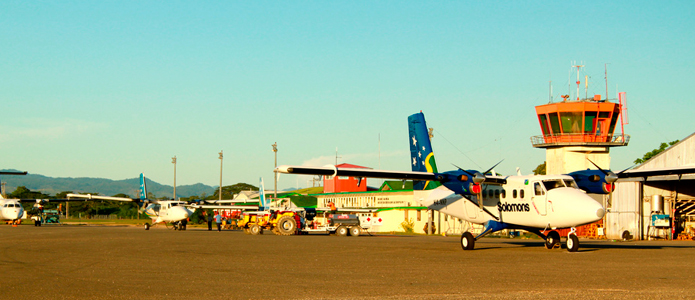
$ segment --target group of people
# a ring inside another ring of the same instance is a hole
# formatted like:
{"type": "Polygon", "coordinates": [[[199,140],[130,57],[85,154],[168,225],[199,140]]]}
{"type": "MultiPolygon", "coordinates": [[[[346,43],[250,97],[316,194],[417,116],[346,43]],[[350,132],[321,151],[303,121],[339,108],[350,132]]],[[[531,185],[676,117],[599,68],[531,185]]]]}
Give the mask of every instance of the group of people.
{"type": "Polygon", "coordinates": [[[208,226],[208,230],[211,231],[212,229],[212,224],[213,220],[214,220],[217,226],[217,231],[220,232],[221,230],[223,218],[217,211],[214,212],[214,216],[213,214],[209,214],[207,211],[203,211],[203,215],[206,221],[208,226]]]}

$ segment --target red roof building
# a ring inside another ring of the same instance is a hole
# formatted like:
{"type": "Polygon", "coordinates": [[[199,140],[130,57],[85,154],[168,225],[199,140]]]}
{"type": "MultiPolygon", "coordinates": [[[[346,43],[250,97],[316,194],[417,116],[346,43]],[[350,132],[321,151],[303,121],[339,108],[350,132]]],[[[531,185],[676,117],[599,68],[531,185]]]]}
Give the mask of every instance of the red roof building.
{"type": "MultiPolygon", "coordinates": [[[[324,176],[324,184],[323,182],[324,189],[324,193],[358,192],[363,192],[367,191],[367,180],[368,179],[364,178],[341,176],[336,177],[332,176],[324,176]]],[[[348,168],[371,169],[366,167],[344,163],[335,166],[341,168],[348,168]]]]}

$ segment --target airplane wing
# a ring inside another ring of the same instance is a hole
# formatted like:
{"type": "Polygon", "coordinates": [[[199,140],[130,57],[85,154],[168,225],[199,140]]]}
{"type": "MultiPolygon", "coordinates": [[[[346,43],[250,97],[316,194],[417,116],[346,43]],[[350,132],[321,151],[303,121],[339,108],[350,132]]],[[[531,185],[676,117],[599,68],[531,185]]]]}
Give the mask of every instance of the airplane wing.
{"type": "Polygon", "coordinates": [[[321,167],[291,166],[284,165],[277,167],[276,171],[282,173],[304,175],[315,175],[338,176],[360,177],[364,177],[388,179],[413,180],[428,181],[437,181],[438,179],[435,173],[412,171],[398,171],[376,170],[368,169],[346,168],[340,168],[331,166],[321,167]]]}
{"type": "Polygon", "coordinates": [[[119,201],[134,202],[138,202],[142,200],[137,199],[121,197],[100,196],[96,195],[86,194],[73,194],[71,193],[66,195],[69,198],[82,198],[90,200],[94,199],[95,200],[102,200],[119,201]]]}
{"type": "Polygon", "coordinates": [[[252,206],[230,205],[204,205],[194,204],[190,204],[185,206],[194,208],[213,209],[222,209],[241,210],[258,210],[260,206],[252,206]]]}
{"type": "MultiPolygon", "coordinates": [[[[339,176],[362,177],[389,179],[423,181],[441,181],[450,180],[454,177],[449,176],[445,173],[437,173],[413,171],[398,171],[380,170],[349,168],[340,168],[331,166],[319,167],[293,166],[282,165],[275,169],[281,173],[304,175],[316,175],[339,176]]],[[[485,176],[484,184],[495,184],[500,185],[506,183],[506,177],[498,176],[485,176]]]]}
{"type": "Polygon", "coordinates": [[[16,199],[17,201],[24,202],[33,202],[40,203],[55,202],[74,201],[87,201],[84,199],[80,199],[62,198],[52,198],[48,199],[16,199]]]}
{"type": "Polygon", "coordinates": [[[0,175],[26,175],[29,173],[25,171],[23,172],[6,171],[0,171],[0,175]]]}

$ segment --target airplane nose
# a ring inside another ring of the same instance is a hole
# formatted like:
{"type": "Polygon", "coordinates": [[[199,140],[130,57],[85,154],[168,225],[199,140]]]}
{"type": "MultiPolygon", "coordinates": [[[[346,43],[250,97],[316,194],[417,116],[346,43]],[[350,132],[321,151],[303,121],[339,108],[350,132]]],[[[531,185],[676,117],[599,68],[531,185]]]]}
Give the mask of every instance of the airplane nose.
{"type": "Polygon", "coordinates": [[[596,214],[598,218],[603,218],[605,214],[605,210],[602,208],[600,208],[596,210],[596,214]]]}

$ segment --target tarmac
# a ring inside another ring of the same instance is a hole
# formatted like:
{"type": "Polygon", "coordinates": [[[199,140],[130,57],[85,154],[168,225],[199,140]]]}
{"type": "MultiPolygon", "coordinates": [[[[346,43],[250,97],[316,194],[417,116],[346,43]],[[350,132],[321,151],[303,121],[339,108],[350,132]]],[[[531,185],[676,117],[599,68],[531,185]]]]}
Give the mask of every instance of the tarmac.
{"type": "Polygon", "coordinates": [[[652,241],[618,242],[602,240],[581,240],[579,252],[570,253],[563,249],[546,250],[541,239],[484,238],[476,242],[476,250],[462,251],[458,237],[391,235],[340,237],[324,235],[278,236],[268,233],[257,236],[247,235],[240,231],[209,231],[195,227],[185,231],[175,231],[161,227],[146,231],[143,227],[91,226],[41,226],[21,225],[17,227],[2,225],[0,229],[0,299],[399,299],[655,299],[660,298],[695,299],[695,241],[652,241]]]}

